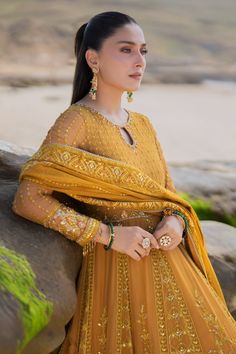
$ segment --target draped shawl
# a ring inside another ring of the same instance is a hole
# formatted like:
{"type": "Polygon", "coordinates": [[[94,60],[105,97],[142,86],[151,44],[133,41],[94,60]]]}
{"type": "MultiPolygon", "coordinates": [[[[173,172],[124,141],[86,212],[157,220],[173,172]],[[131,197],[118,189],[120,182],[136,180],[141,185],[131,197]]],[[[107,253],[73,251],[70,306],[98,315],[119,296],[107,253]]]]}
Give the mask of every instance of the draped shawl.
{"type": "Polygon", "coordinates": [[[19,180],[27,179],[33,181],[46,187],[65,194],[77,200],[85,203],[91,205],[122,208],[124,210],[136,210],[144,211],[153,215],[158,214],[165,208],[170,208],[179,211],[185,215],[188,221],[188,229],[185,241],[185,246],[189,255],[219,296],[224,301],[224,297],[219,283],[209,259],[205,245],[204,237],[197,214],[189,203],[177,194],[163,187],[155,180],[146,174],[140,169],[126,162],[99,155],[77,148],[67,145],[55,143],[49,143],[41,146],[37,152],[23,165],[19,178],[19,180]]]}

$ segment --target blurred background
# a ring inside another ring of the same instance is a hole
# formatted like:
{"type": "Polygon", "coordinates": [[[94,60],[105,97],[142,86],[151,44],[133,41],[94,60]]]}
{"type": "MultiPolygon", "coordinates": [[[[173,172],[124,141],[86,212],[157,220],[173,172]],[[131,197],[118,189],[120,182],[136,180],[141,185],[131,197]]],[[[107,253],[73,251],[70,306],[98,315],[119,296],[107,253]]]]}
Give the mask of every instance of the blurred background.
{"type": "Polygon", "coordinates": [[[0,0],[0,137],[2,144],[11,143],[28,148],[37,149],[54,121],[70,104],[72,89],[72,81],[75,63],[73,50],[75,33],[79,27],[97,13],[111,10],[124,12],[134,17],[143,29],[148,47],[147,68],[140,89],[135,93],[133,103],[127,103],[125,95],[123,103],[128,109],[141,112],[148,115],[156,129],[168,162],[196,161],[201,159],[230,161],[235,160],[236,144],[235,134],[236,126],[236,0],[169,0],[123,1],[89,0],[85,1],[69,0],[0,0]]]}
{"type": "MultiPolygon", "coordinates": [[[[141,112],[148,116],[155,128],[163,149],[177,192],[190,202],[200,219],[212,263],[220,280],[230,310],[236,320],[236,122],[236,0],[76,0],[0,0],[0,205],[1,243],[11,250],[26,256],[36,275],[37,283],[48,298],[53,301],[55,314],[49,326],[31,341],[33,337],[41,327],[37,311],[31,310],[30,303],[35,304],[30,295],[22,293],[20,286],[14,284],[28,284],[29,272],[24,263],[15,263],[0,247],[0,260],[11,267],[11,272],[6,272],[7,287],[10,279],[14,279],[5,293],[4,283],[0,288],[0,353],[13,353],[15,345],[20,342],[24,333],[24,343],[30,342],[23,354],[50,353],[64,338],[64,326],[71,316],[75,301],[74,278],[78,271],[78,257],[71,243],[65,243],[65,237],[57,238],[35,225],[14,215],[11,210],[13,195],[16,189],[21,166],[40,145],[57,117],[69,107],[72,93],[72,83],[75,65],[74,50],[74,38],[78,28],[96,14],[105,11],[118,11],[126,13],[135,18],[144,31],[148,49],[146,72],[140,88],[134,95],[134,102],[128,103],[124,92],[123,104],[128,110],[141,112]],[[20,303],[27,314],[23,318],[20,303]],[[25,279],[19,265],[27,272],[25,279]]],[[[6,269],[0,267],[0,283],[6,269]]]]}

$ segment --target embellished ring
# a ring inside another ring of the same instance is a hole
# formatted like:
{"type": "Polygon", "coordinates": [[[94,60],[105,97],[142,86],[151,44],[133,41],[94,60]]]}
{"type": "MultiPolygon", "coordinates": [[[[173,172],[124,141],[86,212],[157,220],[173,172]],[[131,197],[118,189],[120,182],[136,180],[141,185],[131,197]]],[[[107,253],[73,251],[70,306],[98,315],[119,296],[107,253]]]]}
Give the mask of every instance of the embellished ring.
{"type": "Polygon", "coordinates": [[[144,238],[142,241],[142,246],[145,250],[146,249],[150,247],[150,243],[151,243],[149,238],[144,238]]]}
{"type": "Polygon", "coordinates": [[[167,234],[163,235],[159,240],[159,244],[164,247],[167,247],[171,244],[172,238],[167,234]]]}

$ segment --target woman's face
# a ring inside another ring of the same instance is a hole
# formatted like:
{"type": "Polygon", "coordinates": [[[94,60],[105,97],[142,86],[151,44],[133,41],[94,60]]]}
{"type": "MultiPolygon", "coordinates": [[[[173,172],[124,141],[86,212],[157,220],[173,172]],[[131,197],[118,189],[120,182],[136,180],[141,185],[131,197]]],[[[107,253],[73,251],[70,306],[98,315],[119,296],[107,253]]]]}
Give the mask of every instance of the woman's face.
{"type": "Polygon", "coordinates": [[[100,50],[96,54],[96,65],[99,69],[98,78],[98,84],[99,86],[99,81],[119,89],[122,91],[134,91],[139,88],[144,72],[146,65],[146,60],[145,55],[147,51],[146,48],[144,35],[142,29],[136,24],[131,23],[117,29],[115,33],[104,41],[100,50]],[[137,73],[142,74],[138,77],[137,73]],[[132,77],[133,74],[137,74],[132,77]]]}

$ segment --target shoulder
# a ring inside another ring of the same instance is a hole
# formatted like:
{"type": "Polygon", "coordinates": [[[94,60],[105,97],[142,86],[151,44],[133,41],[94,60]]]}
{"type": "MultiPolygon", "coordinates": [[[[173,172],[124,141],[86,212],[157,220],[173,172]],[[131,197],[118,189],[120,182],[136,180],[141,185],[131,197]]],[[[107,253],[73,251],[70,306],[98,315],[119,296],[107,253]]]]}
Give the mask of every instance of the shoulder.
{"type": "Polygon", "coordinates": [[[131,111],[129,112],[131,112],[133,116],[135,116],[136,119],[138,123],[148,128],[151,132],[155,134],[155,129],[149,117],[145,114],[141,112],[131,111]]]}
{"type": "Polygon", "coordinates": [[[142,122],[146,123],[147,124],[151,124],[149,117],[143,113],[142,112],[134,111],[129,110],[130,113],[131,111],[132,115],[136,116],[139,121],[142,122]]]}
{"type": "Polygon", "coordinates": [[[77,109],[76,105],[71,105],[58,115],[53,124],[50,128],[45,139],[44,138],[43,144],[50,143],[55,143],[66,144],[74,146],[78,145],[79,140],[81,140],[85,134],[84,120],[84,116],[79,109],[77,109]]]}

